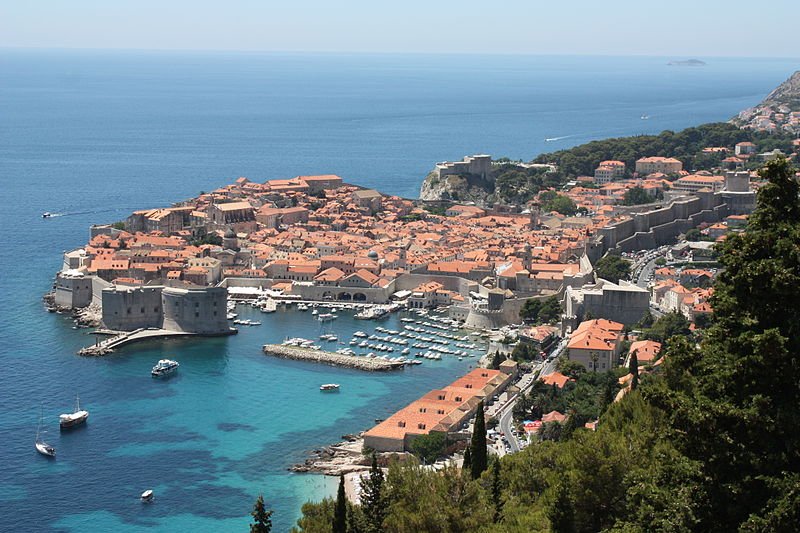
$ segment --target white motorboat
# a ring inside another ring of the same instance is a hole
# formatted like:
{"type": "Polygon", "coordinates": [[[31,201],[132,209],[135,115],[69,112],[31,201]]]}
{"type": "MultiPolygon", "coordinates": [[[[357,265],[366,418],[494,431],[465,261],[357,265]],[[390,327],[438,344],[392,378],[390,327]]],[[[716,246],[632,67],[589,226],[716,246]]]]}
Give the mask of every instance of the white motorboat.
{"type": "Polygon", "coordinates": [[[336,319],[338,316],[334,314],[330,313],[322,313],[317,316],[317,319],[321,322],[331,321],[336,319]]]}
{"type": "Polygon", "coordinates": [[[154,377],[159,377],[171,374],[179,367],[179,363],[177,361],[166,359],[161,359],[152,369],[150,374],[154,377]]]}
{"type": "Polygon", "coordinates": [[[320,386],[320,391],[338,391],[341,385],[337,384],[331,383],[329,384],[324,384],[320,386]]]}
{"type": "Polygon", "coordinates": [[[74,412],[66,414],[61,414],[59,418],[59,422],[61,430],[72,428],[85,422],[88,418],[89,412],[80,408],[79,400],[79,396],[76,394],[76,406],[74,412]]]}
{"type": "Polygon", "coordinates": [[[152,502],[154,499],[154,493],[152,489],[148,489],[141,494],[140,498],[142,502],[147,503],[152,502]]]}

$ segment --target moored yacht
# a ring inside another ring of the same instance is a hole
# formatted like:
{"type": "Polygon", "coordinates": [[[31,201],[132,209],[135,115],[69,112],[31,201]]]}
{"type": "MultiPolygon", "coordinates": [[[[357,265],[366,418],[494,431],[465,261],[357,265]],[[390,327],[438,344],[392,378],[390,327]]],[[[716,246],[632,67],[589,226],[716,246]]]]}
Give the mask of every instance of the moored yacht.
{"type": "Polygon", "coordinates": [[[88,418],[89,412],[80,408],[79,400],[79,396],[76,395],[76,406],[74,412],[60,415],[59,419],[60,429],[68,429],[84,423],[88,418]]]}
{"type": "Polygon", "coordinates": [[[320,386],[320,391],[338,391],[341,385],[337,384],[331,383],[329,384],[324,384],[320,386]]]}
{"type": "Polygon", "coordinates": [[[43,405],[40,411],[40,418],[35,440],[35,447],[38,452],[43,455],[50,457],[56,457],[56,449],[52,446],[41,439],[41,435],[43,432],[41,428],[42,424],[43,416],[43,405]]]}

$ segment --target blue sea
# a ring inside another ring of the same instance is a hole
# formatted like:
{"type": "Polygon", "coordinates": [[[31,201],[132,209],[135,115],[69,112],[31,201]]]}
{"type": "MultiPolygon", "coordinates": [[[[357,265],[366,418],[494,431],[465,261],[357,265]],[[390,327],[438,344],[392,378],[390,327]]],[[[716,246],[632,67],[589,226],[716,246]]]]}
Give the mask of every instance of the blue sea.
{"type": "MultiPolygon", "coordinates": [[[[61,253],[86,243],[89,224],[122,220],[132,209],[165,206],[245,176],[256,181],[316,173],[336,173],[351,182],[415,198],[421,180],[434,163],[478,152],[523,159],[600,138],[656,132],[726,119],[757,102],[800,66],[800,60],[706,58],[707,67],[668,67],[668,58],[207,53],[0,50],[0,288],[0,531],[246,531],[253,499],[263,492],[278,531],[286,531],[298,517],[301,503],[333,493],[335,481],[320,476],[289,474],[287,467],[304,459],[306,451],[337,441],[342,434],[359,431],[432,388],[444,386],[475,362],[450,358],[389,374],[372,374],[270,358],[260,354],[260,345],[290,336],[317,336],[320,328],[309,313],[286,311],[260,316],[264,323],[229,338],[156,342],[127,347],[106,358],[80,358],[74,351],[92,341],[86,330],[74,330],[68,318],[44,311],[41,300],[61,262],[61,253]],[[72,407],[76,392],[91,415],[86,427],[60,435],[56,416],[72,407]],[[33,442],[42,404],[48,440],[58,448],[58,459],[48,460],[34,452],[33,442]],[[148,371],[157,359],[169,356],[182,362],[178,374],[167,381],[153,380],[148,371]],[[136,497],[147,487],[156,490],[156,504],[143,506],[136,497]],[[330,381],[343,385],[339,395],[320,394],[317,386],[330,381]],[[42,220],[44,210],[64,215],[42,220]]],[[[340,337],[378,324],[357,322],[345,314],[334,323],[340,337]]],[[[399,330],[396,316],[381,325],[399,330]]]]}

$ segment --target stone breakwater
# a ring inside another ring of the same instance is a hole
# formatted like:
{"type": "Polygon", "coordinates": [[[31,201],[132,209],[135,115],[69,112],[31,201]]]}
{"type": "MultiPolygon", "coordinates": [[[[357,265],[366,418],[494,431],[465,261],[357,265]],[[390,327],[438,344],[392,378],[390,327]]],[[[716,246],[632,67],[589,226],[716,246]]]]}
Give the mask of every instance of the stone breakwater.
{"type": "Polygon", "coordinates": [[[405,367],[403,363],[387,361],[383,359],[345,355],[341,354],[291,346],[268,344],[263,346],[263,350],[265,354],[287,359],[315,362],[367,371],[384,371],[398,369],[405,367]]]}

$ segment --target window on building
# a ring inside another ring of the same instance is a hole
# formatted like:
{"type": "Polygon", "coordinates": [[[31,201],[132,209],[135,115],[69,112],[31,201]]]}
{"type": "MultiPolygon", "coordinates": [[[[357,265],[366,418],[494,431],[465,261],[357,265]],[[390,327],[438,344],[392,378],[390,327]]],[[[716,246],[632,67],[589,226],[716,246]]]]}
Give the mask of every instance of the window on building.
{"type": "Polygon", "coordinates": [[[425,408],[419,408],[419,412],[423,413],[427,412],[427,409],[425,408]]]}
{"type": "Polygon", "coordinates": [[[213,316],[217,316],[217,311],[213,311],[213,316]]]}
{"type": "Polygon", "coordinates": [[[402,428],[406,427],[406,423],[403,421],[399,421],[398,423],[398,427],[404,427],[402,428]]]}
{"type": "Polygon", "coordinates": [[[442,415],[446,413],[445,412],[443,409],[438,409],[437,411],[437,415],[438,414],[442,415]]]}
{"type": "Polygon", "coordinates": [[[462,398],[463,397],[457,396],[455,397],[455,401],[459,402],[462,401],[463,401],[462,398]]]}
{"type": "Polygon", "coordinates": [[[199,318],[199,312],[195,312],[195,317],[198,318],[199,318]]]}
{"type": "Polygon", "coordinates": [[[142,307],[141,306],[140,311],[143,315],[145,311],[145,309],[146,308],[142,307]]]}
{"type": "Polygon", "coordinates": [[[127,308],[127,314],[131,314],[131,308],[127,308]]]}
{"type": "Polygon", "coordinates": [[[426,424],[422,423],[419,423],[417,428],[423,430],[426,429],[426,424]]]}

